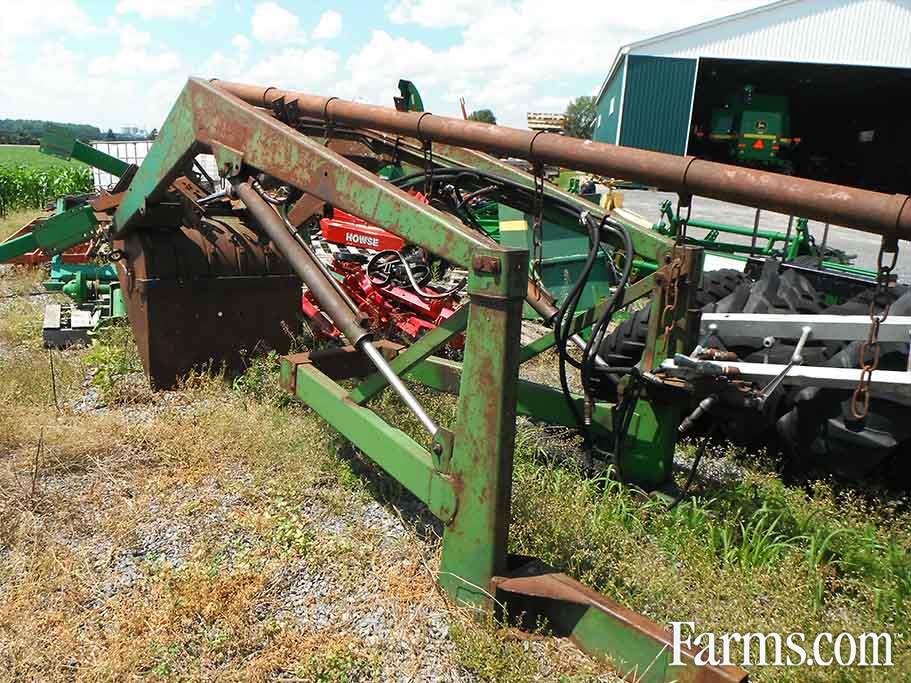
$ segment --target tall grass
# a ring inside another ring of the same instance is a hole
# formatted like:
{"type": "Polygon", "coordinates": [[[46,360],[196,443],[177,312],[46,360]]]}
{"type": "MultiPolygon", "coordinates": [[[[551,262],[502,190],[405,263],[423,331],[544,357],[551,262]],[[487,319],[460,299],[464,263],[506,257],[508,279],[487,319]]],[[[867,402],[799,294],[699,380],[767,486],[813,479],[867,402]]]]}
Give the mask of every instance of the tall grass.
{"type": "Polygon", "coordinates": [[[0,164],[0,216],[4,216],[9,211],[17,209],[42,208],[46,203],[63,195],[90,192],[93,188],[92,176],[88,167],[35,167],[24,164],[0,164]]]}

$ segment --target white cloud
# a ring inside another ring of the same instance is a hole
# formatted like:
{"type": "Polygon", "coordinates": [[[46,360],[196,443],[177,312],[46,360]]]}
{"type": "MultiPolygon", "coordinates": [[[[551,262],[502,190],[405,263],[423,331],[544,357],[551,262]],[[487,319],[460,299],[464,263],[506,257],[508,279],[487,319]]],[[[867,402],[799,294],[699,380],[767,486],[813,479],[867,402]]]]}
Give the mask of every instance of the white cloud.
{"type": "Polygon", "coordinates": [[[248,62],[246,53],[242,52],[234,52],[226,54],[219,50],[213,53],[207,60],[202,68],[201,75],[206,78],[216,78],[224,80],[239,80],[242,73],[248,62]]]}
{"type": "Polygon", "coordinates": [[[294,43],[303,42],[307,39],[300,30],[300,21],[298,16],[274,2],[268,1],[256,5],[252,19],[252,34],[257,40],[273,43],[294,43]]]}
{"type": "Polygon", "coordinates": [[[121,76],[126,77],[162,74],[178,70],[182,64],[180,58],[174,51],[168,50],[155,51],[149,49],[152,43],[151,35],[130,25],[119,26],[119,49],[116,53],[92,59],[88,65],[88,72],[95,76],[121,76]]]}
{"type": "Polygon", "coordinates": [[[163,18],[169,19],[195,16],[200,10],[213,4],[215,0],[120,0],[116,7],[116,13],[121,14],[133,12],[139,14],[144,20],[163,18]]]}
{"type": "Polygon", "coordinates": [[[489,10],[495,4],[487,0],[452,0],[442,3],[437,0],[400,0],[389,10],[389,18],[391,22],[396,24],[415,23],[425,27],[438,28],[470,25],[473,19],[489,10]]]}
{"type": "Polygon", "coordinates": [[[100,75],[91,73],[86,59],[79,50],[70,50],[63,40],[38,43],[33,56],[16,64],[14,69],[0,69],[0,92],[4,93],[4,116],[15,118],[45,118],[60,121],[98,125],[103,130],[129,125],[159,128],[177,97],[186,77],[179,72],[161,76],[148,74],[132,78],[118,74],[100,75]],[[51,101],[47,97],[48,92],[55,94],[51,101]]]}
{"type": "Polygon", "coordinates": [[[345,66],[349,77],[337,84],[338,95],[348,98],[354,98],[387,105],[391,105],[393,95],[397,94],[396,85],[400,77],[412,79],[422,93],[436,91],[445,86],[444,78],[448,78],[448,67],[439,63],[432,63],[434,59],[443,57],[423,43],[402,38],[396,38],[381,30],[374,30],[369,42],[347,59],[345,66]]]}
{"type": "Polygon", "coordinates": [[[249,50],[251,46],[250,40],[245,36],[241,34],[237,34],[232,38],[231,42],[234,47],[241,52],[245,52],[249,50]]]}
{"type": "MultiPolygon", "coordinates": [[[[84,35],[97,29],[75,0],[1,0],[5,41],[0,41],[0,94],[5,116],[90,122],[105,128],[136,125],[159,128],[189,74],[280,86],[390,105],[400,77],[415,81],[430,112],[459,116],[458,97],[465,96],[471,109],[491,108],[503,125],[525,126],[525,111],[561,111],[570,96],[587,94],[600,85],[620,45],[761,4],[763,0],[699,0],[646,3],[641,0],[614,0],[610,13],[554,10],[552,0],[451,0],[445,3],[426,0],[390,0],[389,16],[396,21],[424,27],[450,26],[445,36],[430,29],[413,41],[392,30],[374,30],[364,43],[345,48],[345,59],[331,49],[302,45],[310,33],[317,39],[325,13],[315,25],[270,0],[261,0],[254,10],[252,26],[242,33],[198,37],[211,56],[191,63],[178,42],[170,46],[159,43],[158,25],[121,25],[122,16],[109,20],[104,31],[116,39],[113,46],[84,35]],[[432,47],[439,38],[445,38],[444,47],[432,47]]],[[[178,0],[168,12],[212,4],[211,0],[178,0]]],[[[221,3],[240,32],[243,13],[250,11],[246,2],[240,15],[233,16],[231,1],[221,3]]],[[[172,0],[142,0],[164,6],[172,0]]],[[[285,2],[290,9],[305,4],[285,2]]],[[[136,0],[118,0],[127,7],[136,0]]]]}
{"type": "Polygon", "coordinates": [[[335,75],[338,67],[339,57],[336,52],[321,47],[305,48],[288,47],[247,69],[241,76],[240,81],[292,89],[303,89],[319,87],[328,83],[335,75]]]}
{"type": "Polygon", "coordinates": [[[396,77],[411,78],[421,90],[425,106],[436,113],[458,115],[458,98],[464,95],[473,109],[492,108],[501,124],[524,127],[526,111],[552,109],[559,111],[569,97],[556,97],[565,82],[585,80],[591,84],[572,96],[586,94],[600,85],[621,45],[764,4],[764,0],[696,0],[658,3],[635,0],[615,0],[609,12],[555,11],[552,0],[496,0],[485,2],[478,0],[397,0],[388,11],[390,21],[430,28],[461,27],[461,40],[449,48],[432,49],[422,42],[403,41],[376,30],[368,43],[346,61],[350,77],[342,83],[348,96],[358,95],[381,104],[389,104],[396,77]],[[401,52],[418,50],[413,58],[401,52]]]}
{"type": "Polygon", "coordinates": [[[342,16],[339,12],[332,10],[327,10],[322,14],[318,23],[310,36],[315,40],[327,39],[332,39],[336,37],[341,33],[343,20],[342,16]]]}
{"type": "Polygon", "coordinates": [[[3,27],[3,42],[8,44],[19,36],[48,35],[58,32],[75,33],[85,33],[93,30],[92,21],[74,0],[42,0],[41,2],[17,0],[13,2],[3,3],[0,9],[3,27]]]}

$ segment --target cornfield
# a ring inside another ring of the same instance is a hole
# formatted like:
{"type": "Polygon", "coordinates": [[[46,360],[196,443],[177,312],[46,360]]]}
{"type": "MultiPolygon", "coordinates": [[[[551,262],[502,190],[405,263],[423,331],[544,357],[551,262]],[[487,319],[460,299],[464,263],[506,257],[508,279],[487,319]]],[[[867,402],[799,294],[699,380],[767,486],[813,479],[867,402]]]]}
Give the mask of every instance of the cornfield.
{"type": "Polygon", "coordinates": [[[49,202],[63,195],[90,192],[93,188],[93,180],[89,168],[63,167],[59,166],[39,168],[21,164],[0,164],[0,217],[15,209],[42,208],[49,202]]]}

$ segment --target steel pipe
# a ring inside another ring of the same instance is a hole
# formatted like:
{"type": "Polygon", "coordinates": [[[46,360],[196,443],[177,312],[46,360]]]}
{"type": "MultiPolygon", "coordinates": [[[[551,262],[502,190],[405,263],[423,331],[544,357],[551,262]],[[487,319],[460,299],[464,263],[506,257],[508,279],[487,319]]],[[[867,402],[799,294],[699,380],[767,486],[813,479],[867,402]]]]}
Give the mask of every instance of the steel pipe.
{"type": "Polygon", "coordinates": [[[342,297],[340,297],[321,270],[308,255],[303,247],[287,229],[282,219],[260,195],[248,181],[233,183],[234,191],[275,245],[278,251],[289,263],[294,271],[306,284],[324,310],[352,345],[356,347],[369,333],[361,327],[355,314],[342,297]]]}
{"type": "Polygon", "coordinates": [[[652,185],[685,195],[697,195],[807,217],[893,238],[911,239],[911,195],[892,195],[713,162],[555,135],[434,115],[424,112],[399,112],[394,109],[275,88],[213,80],[214,85],[252,105],[271,109],[275,101],[295,102],[301,116],[440,142],[502,155],[564,166],[575,169],[652,185]]]}

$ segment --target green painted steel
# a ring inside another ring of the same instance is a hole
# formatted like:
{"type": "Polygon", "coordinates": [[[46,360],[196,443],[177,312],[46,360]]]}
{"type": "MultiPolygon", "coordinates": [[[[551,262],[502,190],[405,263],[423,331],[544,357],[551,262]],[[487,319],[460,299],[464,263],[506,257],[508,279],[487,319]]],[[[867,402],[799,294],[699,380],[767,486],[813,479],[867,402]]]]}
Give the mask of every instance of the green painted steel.
{"type": "Polygon", "coordinates": [[[623,662],[625,670],[633,672],[631,679],[639,683],[681,683],[701,680],[700,667],[685,659],[682,665],[674,665],[673,642],[657,643],[653,635],[631,628],[629,624],[615,615],[599,609],[593,604],[583,607],[576,603],[563,607],[564,615],[555,619],[571,624],[571,638],[587,652],[596,652],[604,647],[605,642],[610,643],[610,652],[620,653],[618,658],[623,662]]]}
{"type": "MultiPolygon", "coordinates": [[[[518,379],[516,413],[543,420],[549,423],[573,427],[578,426],[562,392],[558,389],[527,380],[518,379]]],[[[462,364],[453,360],[431,357],[408,371],[407,377],[426,386],[449,393],[458,394],[462,376],[462,364]]],[[[612,417],[612,405],[602,402],[595,402],[593,409],[593,426],[599,431],[609,434],[612,417]]],[[[572,398],[581,412],[583,397],[573,394],[572,398]]]]}
{"type": "MultiPolygon", "coordinates": [[[[745,254],[772,257],[788,262],[803,256],[818,255],[818,250],[806,218],[799,217],[794,220],[793,230],[789,232],[780,232],[740,226],[735,226],[693,218],[687,220],[688,227],[708,230],[703,239],[687,235],[686,244],[703,247],[708,253],[723,254],[742,261],[747,260],[745,254]],[[734,243],[719,241],[719,237],[725,234],[756,238],[756,244],[734,243]]],[[[820,268],[872,279],[877,275],[875,271],[850,264],[856,257],[829,250],[829,258],[821,260],[820,268]]],[[[682,221],[676,216],[671,201],[667,200],[661,204],[661,220],[653,226],[657,233],[670,237],[676,237],[682,221]]],[[[636,260],[637,268],[641,265],[646,270],[650,264],[636,260]]]]}
{"type": "MultiPolygon", "coordinates": [[[[470,304],[466,304],[435,329],[426,334],[390,362],[390,366],[397,375],[402,375],[421,362],[443,344],[447,343],[466,328],[470,304]]],[[[360,405],[364,404],[388,386],[388,382],[382,374],[377,372],[366,379],[349,394],[349,399],[360,405]]]]}
{"type": "MultiPolygon", "coordinates": [[[[625,290],[620,311],[611,319],[615,322],[625,319],[627,315],[624,309],[632,303],[649,295],[656,285],[656,279],[653,273],[642,278],[625,290]]],[[[596,319],[603,315],[608,302],[603,300],[593,307],[578,311],[569,326],[570,334],[578,333],[585,337],[587,332],[596,319]]],[[[523,347],[520,353],[520,362],[523,363],[551,347],[555,344],[554,332],[549,332],[523,347]]],[[[652,270],[656,270],[657,266],[651,264],[652,270]]]]}
{"type": "Polygon", "coordinates": [[[116,268],[111,264],[100,265],[90,264],[73,264],[65,262],[61,254],[57,254],[51,260],[50,278],[41,285],[48,291],[57,291],[62,290],[65,284],[80,274],[91,280],[98,280],[104,282],[113,282],[118,279],[116,268]]]}
{"type": "Polygon", "coordinates": [[[624,96],[620,144],[626,146],[681,155],[685,153],[688,137],[693,91],[697,69],[697,60],[635,55],[629,55],[627,59],[626,85],[624,96]]]}
{"type": "MultiPolygon", "coordinates": [[[[559,300],[563,300],[580,276],[589,253],[589,240],[572,225],[559,224],[545,219],[542,225],[543,248],[540,278],[545,289],[559,300]]],[[[502,245],[532,251],[534,217],[504,205],[499,205],[499,240],[502,245]]],[[[610,294],[612,275],[603,259],[599,259],[594,266],[579,303],[580,308],[585,309],[593,306],[610,294]]],[[[538,315],[527,303],[523,312],[527,319],[538,319],[538,315]]]]}
{"type": "Polygon", "coordinates": [[[309,193],[337,207],[384,228],[462,267],[469,268],[473,255],[497,251],[487,238],[478,234],[451,216],[417,200],[326,147],[300,134],[261,111],[244,104],[204,81],[190,79],[133,181],[114,218],[116,234],[120,235],[139,224],[148,207],[170,184],[197,149],[197,143],[211,148],[221,169],[229,176],[238,175],[242,165],[251,166],[295,187],[306,187],[309,193]]]}
{"type": "Polygon", "coordinates": [[[517,250],[503,252],[500,261],[501,276],[495,287],[471,273],[468,287],[471,304],[467,329],[462,379],[458,402],[450,472],[459,483],[461,505],[455,517],[445,530],[439,582],[458,601],[491,608],[489,588],[491,579],[506,572],[507,538],[510,516],[512,462],[516,424],[515,418],[522,308],[528,281],[528,253],[517,250]]]}
{"type": "MultiPolygon", "coordinates": [[[[619,453],[614,453],[622,478],[649,490],[657,488],[671,481],[674,451],[677,439],[677,427],[681,422],[687,404],[683,395],[671,393],[666,388],[661,394],[647,393],[636,401],[633,418],[619,453]]],[[[683,282],[675,301],[667,289],[657,290],[650,303],[652,307],[642,364],[645,369],[658,367],[666,358],[671,358],[677,353],[685,353],[696,345],[697,329],[689,324],[689,311],[696,309],[696,286],[688,286],[683,282]],[[673,306],[668,314],[665,310],[667,305],[673,306]]],[[[701,274],[704,254],[701,248],[690,246],[675,247],[672,263],[690,263],[690,271],[697,277],[701,274]]],[[[626,389],[630,388],[628,377],[623,383],[626,389]]]]}
{"type": "Polygon", "coordinates": [[[67,129],[50,125],[41,140],[40,149],[43,153],[66,159],[74,159],[118,177],[122,177],[129,167],[128,163],[98,150],[91,146],[76,139],[67,129]]]}
{"type": "Polygon", "coordinates": [[[411,81],[404,79],[400,79],[398,83],[398,88],[400,92],[401,96],[400,100],[404,111],[410,111],[423,112],[424,110],[422,99],[416,86],[411,81]]]}
{"type": "MultiPolygon", "coordinates": [[[[509,179],[529,189],[534,189],[534,179],[530,173],[480,151],[438,143],[434,143],[434,153],[456,163],[452,165],[464,165],[509,179]]],[[[641,225],[629,220],[620,212],[613,212],[612,217],[629,228],[630,234],[636,254],[653,261],[660,261],[673,246],[674,240],[653,230],[646,224],[641,225]]],[[[606,212],[598,206],[549,182],[545,182],[545,194],[565,201],[582,211],[587,211],[599,220],[604,218],[606,212]]],[[[561,226],[569,230],[574,230],[585,236],[585,230],[580,224],[561,226]]]]}
{"type": "MultiPolygon", "coordinates": [[[[439,582],[451,597],[468,605],[490,608],[495,580],[506,575],[513,456],[517,411],[569,426],[575,417],[560,390],[517,379],[520,360],[529,355],[520,345],[521,313],[528,286],[527,220],[520,240],[513,242],[503,234],[501,246],[415,199],[263,112],[241,102],[208,83],[190,79],[113,219],[118,235],[151,222],[171,182],[200,149],[211,149],[224,175],[232,177],[261,172],[378,225],[468,270],[468,307],[390,362],[394,372],[458,394],[455,424],[438,430],[430,451],[364,405],[384,387],[386,381],[371,375],[352,391],[316,369],[316,354],[284,357],[281,383],[423,502],[445,524],[439,582]],[[455,364],[429,356],[465,328],[464,363],[455,364]]],[[[669,478],[680,402],[656,400],[639,406],[624,464],[634,476],[649,485],[669,478]]],[[[617,648],[630,644],[623,628],[583,622],[577,636],[592,653],[623,655],[617,648]]],[[[672,240],[651,230],[651,226],[630,225],[636,255],[660,263],[674,249],[672,240]]],[[[482,154],[440,146],[440,152],[516,179],[531,187],[531,176],[503,168],[500,162],[482,154]]],[[[690,299],[682,295],[673,309],[671,342],[663,354],[682,348],[690,299]]],[[[592,409],[597,431],[609,437],[614,407],[598,402],[592,409]]],[[[647,294],[659,280],[656,274],[628,287],[623,302],[628,303],[647,294]]],[[[588,250],[575,247],[553,256],[555,266],[566,267],[588,250]]],[[[597,310],[580,311],[572,323],[578,331],[590,325],[597,310]]],[[[549,187],[598,216],[599,208],[549,187]]],[[[648,344],[658,345],[657,312],[648,344]]],[[[664,355],[654,354],[644,367],[650,370],[664,355]]],[[[663,289],[652,305],[664,306],[663,289]]],[[[533,349],[546,348],[553,340],[544,340],[533,349]]],[[[578,407],[583,398],[570,397],[578,407]]]]}
{"type": "Polygon", "coordinates": [[[134,227],[147,212],[147,204],[153,203],[179,174],[184,164],[196,154],[197,140],[194,125],[194,111],[191,88],[189,83],[181,92],[152,146],[130,185],[114,216],[113,227],[115,236],[121,236],[134,227]]]}
{"type": "Polygon", "coordinates": [[[11,259],[21,256],[38,248],[38,243],[34,233],[30,232],[19,237],[0,243],[0,264],[11,259]]]}
{"type": "Polygon", "coordinates": [[[457,501],[455,489],[450,478],[435,469],[431,454],[401,430],[391,426],[371,410],[356,406],[346,399],[347,392],[334,381],[307,363],[295,364],[292,357],[282,359],[282,379],[285,386],[294,386],[297,397],[305,402],[359,448],[368,453],[374,461],[424,503],[440,520],[447,521],[456,513],[457,501]]]}
{"type": "Polygon", "coordinates": [[[32,231],[18,238],[0,244],[0,263],[40,248],[49,254],[58,254],[69,248],[87,241],[94,233],[99,224],[91,206],[82,206],[51,216],[35,227],[32,231]]]}
{"type": "Polygon", "coordinates": [[[595,141],[613,144],[618,144],[622,122],[623,89],[626,72],[626,63],[627,57],[624,55],[597,103],[598,114],[593,137],[595,141]]]}

